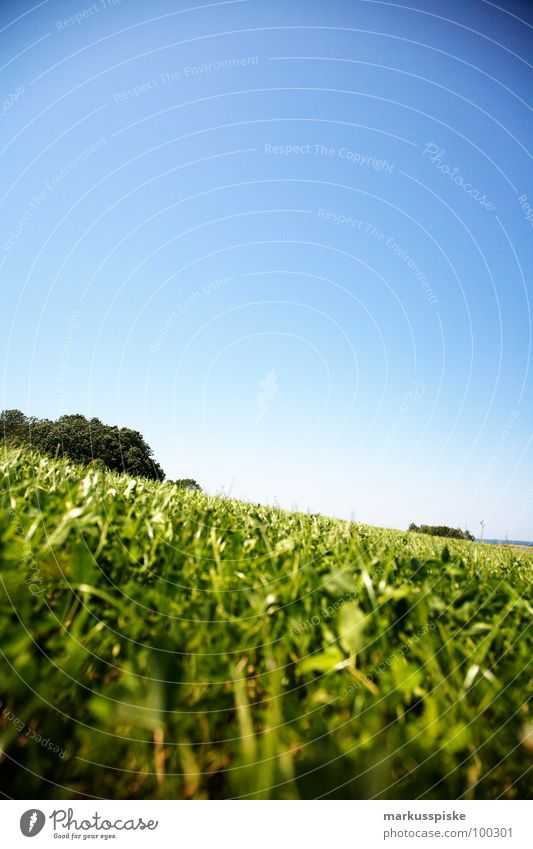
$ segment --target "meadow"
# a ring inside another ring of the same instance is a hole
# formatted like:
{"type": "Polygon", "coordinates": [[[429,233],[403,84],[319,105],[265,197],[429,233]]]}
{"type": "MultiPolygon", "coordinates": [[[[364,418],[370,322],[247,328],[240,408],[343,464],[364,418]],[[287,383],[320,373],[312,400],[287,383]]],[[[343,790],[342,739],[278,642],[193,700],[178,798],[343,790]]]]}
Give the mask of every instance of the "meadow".
{"type": "Polygon", "coordinates": [[[217,497],[34,454],[28,450],[3,450],[0,462],[0,790],[14,798],[422,798],[525,798],[533,789],[532,633],[533,552],[383,529],[217,497]]]}

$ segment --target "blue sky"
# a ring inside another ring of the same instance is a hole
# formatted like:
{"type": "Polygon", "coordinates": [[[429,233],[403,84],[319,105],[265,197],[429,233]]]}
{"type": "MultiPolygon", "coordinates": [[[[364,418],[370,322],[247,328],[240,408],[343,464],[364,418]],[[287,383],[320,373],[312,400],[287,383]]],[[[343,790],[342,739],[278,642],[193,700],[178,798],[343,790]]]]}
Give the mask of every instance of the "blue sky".
{"type": "Polygon", "coordinates": [[[533,538],[531,323],[533,196],[531,157],[531,5],[419,0],[412,6],[386,2],[164,2],[51,0],[37,5],[3,2],[0,13],[2,81],[2,231],[0,241],[2,380],[2,406],[45,417],[76,411],[141,430],[170,477],[194,477],[209,491],[337,515],[383,526],[405,527],[412,521],[459,525],[477,532],[484,518],[488,537],[533,538]]]}

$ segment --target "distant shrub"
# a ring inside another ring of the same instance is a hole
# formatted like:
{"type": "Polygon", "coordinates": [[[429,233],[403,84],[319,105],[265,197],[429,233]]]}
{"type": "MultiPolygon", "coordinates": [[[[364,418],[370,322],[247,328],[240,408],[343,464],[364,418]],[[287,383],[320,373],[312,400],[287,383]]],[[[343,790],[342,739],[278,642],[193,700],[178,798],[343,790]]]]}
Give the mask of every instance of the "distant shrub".
{"type": "Polygon", "coordinates": [[[192,491],[201,491],[201,486],[193,479],[179,479],[174,482],[177,487],[181,489],[186,489],[192,491]]]}
{"type": "Polygon", "coordinates": [[[418,526],[412,522],[409,527],[409,531],[435,536],[444,537],[462,540],[475,541],[475,538],[469,531],[458,528],[453,528],[446,526],[436,526],[422,525],[418,526]]]}

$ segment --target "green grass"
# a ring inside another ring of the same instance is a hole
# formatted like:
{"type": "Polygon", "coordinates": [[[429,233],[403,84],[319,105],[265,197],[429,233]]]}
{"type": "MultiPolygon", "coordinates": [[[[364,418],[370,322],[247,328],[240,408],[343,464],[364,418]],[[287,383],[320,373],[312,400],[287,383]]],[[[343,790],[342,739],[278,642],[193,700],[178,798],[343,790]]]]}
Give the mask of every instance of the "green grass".
{"type": "Polygon", "coordinates": [[[532,788],[531,635],[533,557],[527,552],[380,529],[179,490],[171,483],[160,484],[80,467],[24,452],[3,453],[0,463],[0,732],[2,792],[14,797],[189,798],[345,798],[510,798],[530,796],[532,788]]]}

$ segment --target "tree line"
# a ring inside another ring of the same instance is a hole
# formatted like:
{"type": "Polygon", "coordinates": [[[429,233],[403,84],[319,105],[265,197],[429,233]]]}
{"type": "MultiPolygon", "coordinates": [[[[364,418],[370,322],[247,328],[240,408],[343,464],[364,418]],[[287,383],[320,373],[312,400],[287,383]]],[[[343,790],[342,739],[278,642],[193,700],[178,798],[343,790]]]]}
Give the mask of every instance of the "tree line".
{"type": "MultiPolygon", "coordinates": [[[[86,465],[100,463],[110,470],[134,476],[163,481],[165,474],[160,464],[155,460],[153,452],[139,431],[128,428],[108,425],[93,417],[88,419],[82,414],[64,415],[55,420],[27,416],[19,410],[13,409],[0,412],[0,440],[19,446],[29,446],[52,456],[65,456],[75,462],[86,465]]],[[[178,486],[189,489],[201,489],[194,479],[182,479],[175,482],[178,486]]]]}
{"type": "Polygon", "coordinates": [[[453,528],[446,526],[438,526],[422,525],[418,526],[412,522],[409,527],[409,531],[413,531],[430,535],[471,541],[475,541],[475,537],[469,531],[458,528],[453,528]]]}

